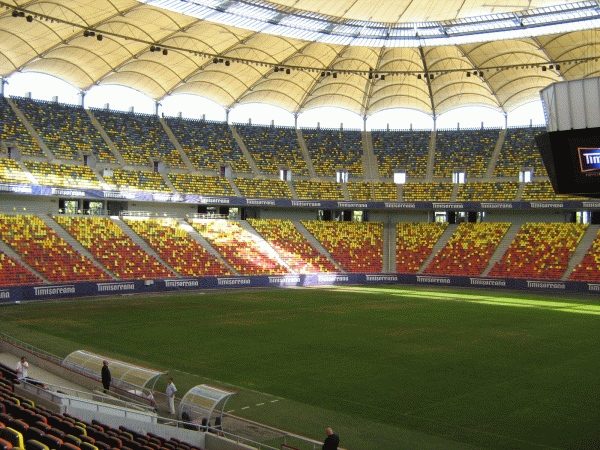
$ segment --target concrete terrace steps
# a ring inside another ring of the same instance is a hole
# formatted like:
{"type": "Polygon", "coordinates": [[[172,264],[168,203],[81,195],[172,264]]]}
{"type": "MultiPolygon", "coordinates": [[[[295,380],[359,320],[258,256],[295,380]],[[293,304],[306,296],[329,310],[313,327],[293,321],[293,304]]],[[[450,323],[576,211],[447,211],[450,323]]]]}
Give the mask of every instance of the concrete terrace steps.
{"type": "Polygon", "coordinates": [[[202,235],[195,230],[189,223],[182,219],[178,219],[178,223],[184,228],[193,240],[194,240],[208,252],[216,258],[220,262],[230,270],[237,276],[241,276],[241,274],[225,260],[221,254],[211,245],[209,241],[205,239],[202,235]]]}
{"type": "Polygon", "coordinates": [[[481,275],[483,277],[487,276],[494,266],[494,265],[500,261],[507,250],[516,237],[518,233],[521,228],[521,224],[511,224],[509,228],[493,253],[488,262],[488,265],[481,275]]]}
{"type": "Polygon", "coordinates": [[[600,225],[589,225],[587,229],[581,239],[577,247],[573,253],[568,263],[567,269],[561,278],[562,282],[563,281],[567,280],[572,273],[576,266],[581,263],[583,259],[589,250],[592,244],[596,238],[600,229],[600,225]]]}
{"type": "Polygon", "coordinates": [[[335,261],[331,255],[325,248],[299,220],[291,220],[292,223],[296,228],[304,237],[320,254],[324,256],[342,273],[346,273],[339,264],[335,261]]]}
{"type": "Polygon", "coordinates": [[[44,282],[46,283],[50,283],[50,281],[24,261],[22,257],[17,253],[7,244],[4,241],[0,240],[0,250],[8,256],[16,260],[24,267],[44,282]]]}
{"type": "Polygon", "coordinates": [[[57,222],[49,215],[39,214],[41,215],[37,215],[46,225],[54,231],[69,245],[76,251],[92,262],[92,264],[109,276],[113,279],[119,279],[116,275],[105,267],[98,261],[96,259],[91,252],[84,247],[77,239],[70,234],[57,222]]]}
{"type": "Polygon", "coordinates": [[[161,258],[161,257],[141,236],[136,233],[120,218],[115,216],[111,216],[110,219],[114,223],[135,243],[145,252],[152,256],[164,266],[172,273],[178,277],[182,277],[177,271],[161,258]]]}
{"type": "Polygon", "coordinates": [[[452,224],[447,226],[447,227],[442,234],[433,247],[431,253],[427,259],[426,259],[421,267],[417,272],[417,274],[422,274],[431,262],[435,257],[445,246],[457,230],[458,226],[457,224],[452,224]]]}

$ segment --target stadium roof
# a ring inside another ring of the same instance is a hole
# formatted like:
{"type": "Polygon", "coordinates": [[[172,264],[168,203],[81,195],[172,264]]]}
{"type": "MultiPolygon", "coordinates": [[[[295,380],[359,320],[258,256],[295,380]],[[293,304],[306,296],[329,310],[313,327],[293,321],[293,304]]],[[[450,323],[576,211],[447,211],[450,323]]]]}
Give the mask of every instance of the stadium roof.
{"type": "Polygon", "coordinates": [[[539,99],[539,91],[553,82],[599,76],[600,7],[598,1],[571,3],[543,0],[513,0],[508,5],[497,0],[278,0],[274,2],[255,0],[20,0],[0,2],[0,76],[5,78],[18,71],[46,73],[61,78],[84,92],[95,85],[113,84],[131,87],[158,101],[168,95],[184,93],[201,95],[229,109],[245,103],[261,102],[278,106],[296,114],[320,106],[339,106],[365,117],[389,108],[411,108],[435,116],[461,106],[485,106],[507,113],[524,104],[539,99]]]}

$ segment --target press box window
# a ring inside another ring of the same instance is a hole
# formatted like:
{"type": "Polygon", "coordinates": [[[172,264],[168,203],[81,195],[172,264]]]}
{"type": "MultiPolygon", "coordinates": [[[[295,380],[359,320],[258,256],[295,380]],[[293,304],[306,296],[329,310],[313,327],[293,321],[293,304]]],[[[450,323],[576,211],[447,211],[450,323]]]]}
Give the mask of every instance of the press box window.
{"type": "Polygon", "coordinates": [[[452,177],[454,185],[455,184],[461,184],[465,183],[465,172],[454,172],[452,177]]]}
{"type": "Polygon", "coordinates": [[[530,183],[532,180],[532,171],[530,170],[523,170],[519,172],[519,182],[522,183],[530,183]]]}

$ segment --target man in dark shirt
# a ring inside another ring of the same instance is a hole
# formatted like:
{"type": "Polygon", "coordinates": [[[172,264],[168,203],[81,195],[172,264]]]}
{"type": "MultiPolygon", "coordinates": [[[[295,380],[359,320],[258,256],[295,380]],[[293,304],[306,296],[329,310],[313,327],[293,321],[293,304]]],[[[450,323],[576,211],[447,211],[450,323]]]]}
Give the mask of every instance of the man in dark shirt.
{"type": "Polygon", "coordinates": [[[104,390],[104,393],[107,393],[110,387],[110,385],[112,381],[112,379],[110,371],[108,367],[108,361],[104,360],[103,365],[101,371],[101,377],[104,390]]]}
{"type": "Polygon", "coordinates": [[[339,443],[339,436],[338,436],[333,432],[332,428],[327,428],[326,432],[327,434],[327,438],[326,438],[322,447],[322,450],[337,450],[339,443]]]}

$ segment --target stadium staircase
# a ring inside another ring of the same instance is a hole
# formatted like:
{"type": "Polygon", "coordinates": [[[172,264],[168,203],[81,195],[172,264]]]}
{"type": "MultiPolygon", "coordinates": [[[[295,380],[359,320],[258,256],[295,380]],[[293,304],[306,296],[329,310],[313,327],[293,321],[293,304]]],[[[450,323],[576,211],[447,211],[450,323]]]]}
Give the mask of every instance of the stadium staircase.
{"type": "Polygon", "coordinates": [[[397,236],[395,223],[389,222],[384,222],[383,239],[382,266],[382,272],[387,273],[397,273],[396,264],[396,242],[397,236]]]}
{"type": "Polygon", "coordinates": [[[280,256],[266,240],[247,222],[247,221],[243,220],[238,223],[242,228],[257,238],[262,245],[269,257],[270,257],[283,267],[289,271],[289,273],[295,273],[291,268],[280,256]]]}
{"type": "Polygon", "coordinates": [[[458,195],[460,185],[457,183],[453,183],[453,188],[450,200],[452,202],[456,201],[456,199],[458,195]]]}
{"type": "Polygon", "coordinates": [[[113,279],[117,279],[117,276],[106,268],[85,248],[70,234],[58,223],[48,215],[42,214],[38,215],[38,217],[61,238],[78,253],[82,255],[92,263],[96,267],[113,279]]]}
{"type": "Polygon", "coordinates": [[[23,260],[21,256],[17,253],[8,245],[0,239],[0,250],[9,257],[14,259],[18,261],[21,265],[40,279],[47,284],[51,282],[43,276],[37,271],[25,262],[23,260]]]}
{"type": "Polygon", "coordinates": [[[350,200],[350,196],[347,183],[341,183],[341,187],[345,202],[350,200]]]}
{"type": "Polygon", "coordinates": [[[124,221],[117,217],[111,217],[111,220],[135,243],[145,252],[153,257],[169,270],[169,271],[177,276],[182,276],[175,269],[165,262],[157,252],[140,236],[131,229],[124,221]]]}
{"type": "Polygon", "coordinates": [[[323,246],[301,222],[300,220],[290,220],[296,228],[319,253],[324,256],[342,273],[346,273],[346,271],[333,259],[331,255],[323,246]]]}
{"type": "Polygon", "coordinates": [[[93,125],[97,130],[103,139],[121,167],[127,165],[124,159],[114,143],[105,131],[100,123],[94,115],[93,115],[91,110],[85,108],[85,110],[91,121],[93,125]]]}
{"type": "Polygon", "coordinates": [[[163,127],[164,130],[168,136],[171,142],[177,150],[179,154],[187,169],[191,171],[195,171],[195,169],[173,132],[168,125],[164,118],[159,118],[159,121],[163,127]]]}
{"type": "Polygon", "coordinates": [[[523,193],[525,189],[526,185],[525,183],[519,183],[519,187],[517,192],[515,196],[515,200],[513,201],[521,201],[523,193]]]}
{"type": "Polygon", "coordinates": [[[230,123],[229,127],[232,134],[246,160],[251,168],[252,172],[255,176],[260,175],[260,171],[254,159],[248,150],[243,140],[237,131],[234,125],[230,123]]]}
{"type": "Polygon", "coordinates": [[[567,269],[561,278],[562,282],[563,281],[567,280],[572,273],[575,267],[580,264],[592,245],[597,236],[600,229],[600,225],[589,225],[586,231],[580,241],[577,247],[573,253],[568,263],[567,269]]]}
{"type": "Polygon", "coordinates": [[[13,100],[8,97],[6,99],[9,104],[15,113],[30,135],[31,135],[35,142],[43,152],[50,162],[57,162],[54,155],[43,140],[41,138],[29,121],[28,121],[26,117],[17,106],[13,100]]]}
{"type": "Polygon", "coordinates": [[[521,224],[511,224],[510,228],[507,231],[503,238],[490,258],[488,262],[487,268],[482,272],[481,276],[483,277],[487,276],[494,266],[494,265],[500,261],[507,250],[516,237],[521,228],[521,224]]]}
{"type": "Polygon", "coordinates": [[[422,274],[431,262],[439,252],[443,249],[454,234],[457,230],[458,226],[457,224],[448,225],[438,240],[432,248],[430,254],[421,267],[417,272],[417,274],[422,274]]]}
{"type": "Polygon", "coordinates": [[[239,189],[232,178],[228,177],[226,178],[233,191],[234,195],[237,197],[243,197],[243,196],[239,190],[239,189]]]}
{"type": "Polygon", "coordinates": [[[506,129],[501,129],[499,135],[497,142],[488,165],[487,173],[486,174],[486,178],[490,179],[493,178],[494,170],[502,149],[505,140],[506,134],[506,129]]]}
{"type": "Polygon", "coordinates": [[[296,128],[296,132],[298,139],[299,146],[303,157],[307,165],[309,175],[311,179],[317,178],[316,172],[309,153],[304,139],[300,128],[296,128]]]}
{"type": "Polygon", "coordinates": [[[362,155],[363,179],[366,180],[376,181],[380,181],[379,166],[377,158],[373,150],[372,137],[370,132],[364,131],[362,133],[362,148],[363,150],[362,155]]]}
{"type": "Polygon", "coordinates": [[[298,200],[299,198],[296,192],[292,181],[286,181],[286,183],[289,188],[292,195],[292,199],[298,200]]]}
{"type": "Polygon", "coordinates": [[[427,168],[426,171],[425,181],[433,181],[434,167],[435,160],[436,140],[436,133],[435,129],[431,131],[431,135],[428,152],[427,168]]]}
{"type": "Polygon", "coordinates": [[[32,183],[33,184],[38,184],[38,182],[34,175],[31,173],[22,160],[17,160],[19,161],[15,161],[21,170],[25,175],[32,183]]]}
{"type": "Polygon", "coordinates": [[[194,240],[208,252],[216,258],[233,273],[237,276],[240,276],[241,274],[231,266],[213,246],[186,221],[182,219],[177,219],[178,223],[185,228],[189,235],[194,240]]]}
{"type": "Polygon", "coordinates": [[[161,177],[165,183],[173,193],[177,193],[177,191],[175,187],[170,180],[167,173],[163,173],[162,172],[161,177]]]}

